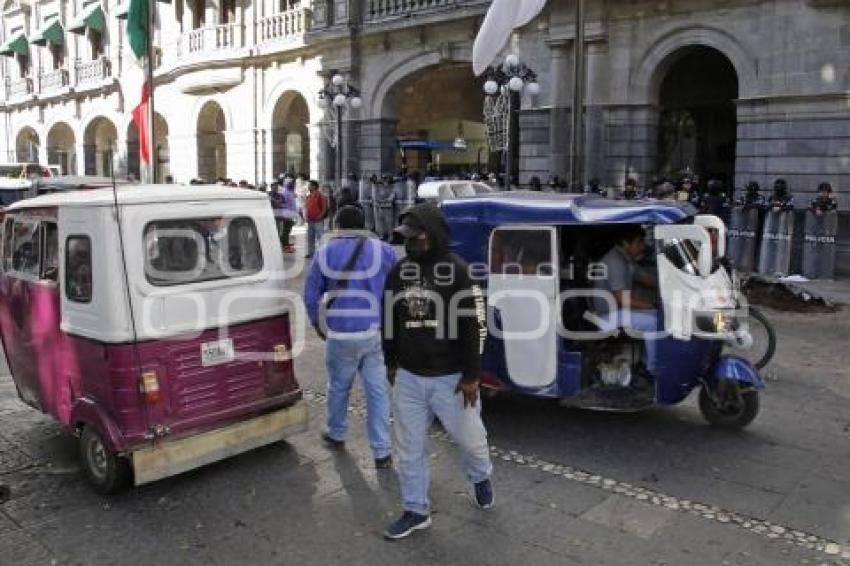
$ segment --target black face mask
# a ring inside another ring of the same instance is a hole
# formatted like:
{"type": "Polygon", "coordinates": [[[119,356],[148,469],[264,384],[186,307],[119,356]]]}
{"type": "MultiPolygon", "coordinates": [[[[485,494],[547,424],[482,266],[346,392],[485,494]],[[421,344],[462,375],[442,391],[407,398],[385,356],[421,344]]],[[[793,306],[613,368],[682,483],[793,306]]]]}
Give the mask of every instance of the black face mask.
{"type": "Polygon", "coordinates": [[[416,238],[405,239],[405,250],[409,258],[413,261],[420,261],[426,258],[429,251],[428,245],[428,241],[416,238]]]}

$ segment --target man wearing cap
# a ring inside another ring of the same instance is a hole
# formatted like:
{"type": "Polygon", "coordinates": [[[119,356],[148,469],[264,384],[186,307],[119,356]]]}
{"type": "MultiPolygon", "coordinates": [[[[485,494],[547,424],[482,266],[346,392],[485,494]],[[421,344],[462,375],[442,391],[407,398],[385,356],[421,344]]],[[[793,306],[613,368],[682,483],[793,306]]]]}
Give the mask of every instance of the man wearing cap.
{"type": "Polygon", "coordinates": [[[304,299],[309,318],[320,337],[326,340],[326,366],[328,374],[327,425],[322,437],[327,446],[337,449],[343,448],[348,430],[347,414],[350,391],[358,370],[363,382],[367,408],[367,433],[377,468],[391,467],[390,409],[389,390],[381,340],[381,298],[388,273],[396,262],[396,254],[392,247],[364,233],[364,214],[356,205],[340,208],[335,220],[340,231],[316,252],[305,284],[304,299]]]}
{"type": "Polygon", "coordinates": [[[384,294],[384,354],[390,377],[394,380],[393,404],[396,459],[403,502],[403,515],[384,531],[387,539],[400,539],[431,525],[428,493],[430,481],[428,446],[429,427],[436,416],[462,450],[465,475],[473,487],[474,500],[480,508],[492,507],[494,499],[490,477],[492,470],[486,431],[481,419],[478,391],[484,306],[480,289],[471,279],[468,265],[459,257],[449,252],[448,228],[440,210],[432,204],[420,204],[409,209],[401,216],[401,225],[394,231],[404,239],[407,257],[398,263],[389,274],[384,294]]]}

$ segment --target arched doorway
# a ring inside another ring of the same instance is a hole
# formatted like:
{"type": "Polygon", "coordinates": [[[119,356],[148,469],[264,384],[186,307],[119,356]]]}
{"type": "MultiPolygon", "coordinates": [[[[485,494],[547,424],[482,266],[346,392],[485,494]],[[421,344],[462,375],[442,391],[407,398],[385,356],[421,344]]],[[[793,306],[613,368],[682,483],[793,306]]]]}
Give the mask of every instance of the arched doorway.
{"type": "MultiPolygon", "coordinates": [[[[168,138],[168,127],[166,121],[160,114],[156,113],[154,133],[156,140],[154,144],[157,154],[158,174],[157,178],[160,183],[165,182],[167,176],[170,176],[168,138]]],[[[142,180],[142,164],[140,151],[141,147],[137,125],[132,121],[128,124],[127,137],[127,162],[126,167],[128,177],[138,180],[142,180]]]]}
{"type": "Polygon", "coordinates": [[[665,176],[677,175],[684,171],[692,171],[706,178],[717,177],[730,182],[734,179],[737,132],[737,119],[735,101],[739,95],[739,80],[734,67],[728,58],[718,50],[701,45],[681,49],[672,55],[675,59],[661,82],[659,93],[660,116],[658,148],[659,172],[665,176]]]}
{"type": "Polygon", "coordinates": [[[171,175],[170,162],[170,153],[168,141],[169,130],[167,122],[158,112],[155,116],[155,125],[154,129],[155,141],[154,146],[156,151],[158,168],[159,168],[157,179],[161,182],[166,182],[171,175]]]}
{"type": "Polygon", "coordinates": [[[226,127],[224,111],[216,102],[211,101],[206,103],[199,114],[197,132],[198,177],[206,181],[214,181],[218,179],[227,177],[227,157],[224,131],[226,127]]]}
{"type": "Polygon", "coordinates": [[[117,130],[114,124],[106,118],[98,117],[87,126],[84,135],[84,149],[85,175],[111,176],[113,167],[113,154],[116,148],[117,130]]]}
{"type": "Polygon", "coordinates": [[[60,121],[52,127],[48,133],[47,138],[47,156],[48,164],[53,165],[58,165],[63,174],[72,175],[76,174],[76,168],[75,137],[73,131],[69,125],[60,121]]]}
{"type": "Polygon", "coordinates": [[[127,177],[134,180],[141,180],[141,169],[140,142],[138,128],[133,120],[128,125],[127,133],[126,152],[126,157],[127,161],[126,166],[127,177]]]}
{"type": "Polygon", "coordinates": [[[39,137],[35,130],[31,127],[27,126],[20,130],[16,138],[16,161],[20,163],[38,163],[39,159],[39,150],[40,142],[39,137]]]}
{"type": "Polygon", "coordinates": [[[448,64],[428,68],[409,77],[392,88],[385,100],[384,116],[396,116],[395,168],[409,173],[450,175],[477,172],[487,167],[489,158],[483,120],[483,78],[475,78],[469,64],[448,64]]]}
{"type": "Polygon", "coordinates": [[[310,166],[310,139],[308,127],[310,120],[309,110],[306,99],[298,93],[289,91],[283,94],[278,100],[274,108],[272,120],[272,173],[275,177],[282,173],[291,173],[296,175],[302,173],[309,174],[310,166]]]}

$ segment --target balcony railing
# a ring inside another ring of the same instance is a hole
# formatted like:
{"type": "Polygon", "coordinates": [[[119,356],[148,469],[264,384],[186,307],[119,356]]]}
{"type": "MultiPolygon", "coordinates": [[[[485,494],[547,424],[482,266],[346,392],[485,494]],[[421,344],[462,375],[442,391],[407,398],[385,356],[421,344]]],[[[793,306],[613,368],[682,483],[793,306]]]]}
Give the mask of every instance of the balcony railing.
{"type": "Polygon", "coordinates": [[[76,81],[77,85],[90,85],[99,83],[111,76],[111,69],[109,61],[106,57],[102,56],[97,59],[85,62],[79,61],[76,64],[76,81]]]}
{"type": "Polygon", "coordinates": [[[7,79],[6,90],[7,99],[11,99],[26,96],[33,93],[33,82],[31,78],[23,78],[21,79],[7,79]]]}
{"type": "Polygon", "coordinates": [[[38,83],[40,92],[47,92],[52,90],[56,90],[68,86],[69,80],[68,71],[65,69],[58,69],[40,74],[38,83]]]}
{"type": "Polygon", "coordinates": [[[377,21],[410,16],[416,14],[471,3],[465,0],[366,0],[366,7],[364,15],[366,21],[377,21]]]}
{"type": "Polygon", "coordinates": [[[304,34],[310,30],[312,26],[312,11],[306,7],[282,12],[263,19],[258,23],[259,27],[258,40],[262,43],[272,41],[290,41],[302,39],[304,34]]]}
{"type": "Polygon", "coordinates": [[[229,23],[194,30],[184,33],[178,38],[176,51],[179,58],[196,57],[211,53],[239,49],[242,45],[242,25],[235,23],[229,23]]]}

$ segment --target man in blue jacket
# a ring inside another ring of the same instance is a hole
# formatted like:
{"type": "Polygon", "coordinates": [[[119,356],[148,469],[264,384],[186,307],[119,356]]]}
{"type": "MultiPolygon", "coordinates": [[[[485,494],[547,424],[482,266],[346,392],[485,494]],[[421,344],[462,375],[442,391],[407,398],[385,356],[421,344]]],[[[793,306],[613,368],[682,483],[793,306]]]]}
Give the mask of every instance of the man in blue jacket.
{"type": "Polygon", "coordinates": [[[328,374],[327,430],[321,437],[331,448],[343,448],[348,428],[347,416],[350,391],[358,370],[362,378],[367,406],[367,427],[370,444],[377,468],[390,468],[391,462],[390,412],[389,389],[382,347],[381,324],[381,298],[388,274],[396,262],[396,256],[392,247],[373,237],[367,237],[364,232],[365,219],[362,210],[355,206],[345,206],[338,211],[335,222],[340,232],[318,250],[311,265],[304,292],[304,298],[309,318],[320,337],[326,340],[326,366],[328,374]]]}

